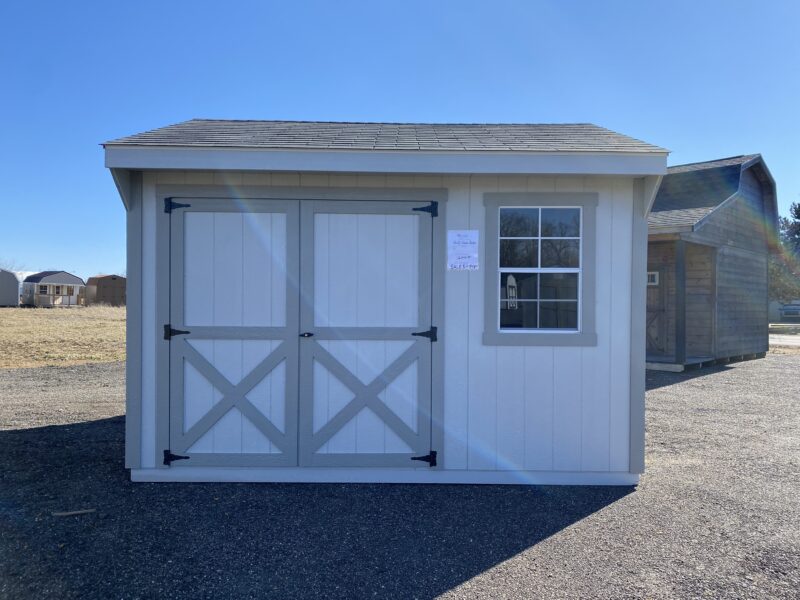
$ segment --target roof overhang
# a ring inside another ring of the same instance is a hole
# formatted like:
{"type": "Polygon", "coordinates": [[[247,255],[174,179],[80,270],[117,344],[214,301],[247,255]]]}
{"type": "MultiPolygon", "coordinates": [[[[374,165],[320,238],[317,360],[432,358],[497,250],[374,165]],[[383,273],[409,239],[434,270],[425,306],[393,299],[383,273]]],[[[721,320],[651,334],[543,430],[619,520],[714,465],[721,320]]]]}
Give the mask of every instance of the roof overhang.
{"type": "MultiPolygon", "coordinates": [[[[667,152],[503,152],[455,151],[451,152],[348,150],[310,150],[302,149],[280,150],[253,148],[234,148],[139,146],[106,144],[105,149],[105,164],[113,173],[117,170],[211,170],[391,173],[428,174],[513,174],[616,175],[637,176],[662,175],[666,173],[667,152]]],[[[121,193],[125,187],[122,174],[115,174],[115,181],[121,193]]]]}

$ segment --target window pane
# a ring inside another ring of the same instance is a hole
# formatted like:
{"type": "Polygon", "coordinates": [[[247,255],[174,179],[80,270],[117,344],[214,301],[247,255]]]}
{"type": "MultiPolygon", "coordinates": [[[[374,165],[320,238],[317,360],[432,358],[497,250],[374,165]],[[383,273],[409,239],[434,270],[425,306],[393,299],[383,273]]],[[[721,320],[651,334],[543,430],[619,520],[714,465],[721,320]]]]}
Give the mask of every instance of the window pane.
{"type": "Polygon", "coordinates": [[[577,302],[546,302],[544,301],[540,303],[540,327],[544,329],[577,329],[577,302]]]}
{"type": "Polygon", "coordinates": [[[578,300],[578,273],[544,273],[540,275],[541,279],[541,299],[578,300]]]}
{"type": "Polygon", "coordinates": [[[542,210],[542,237],[580,237],[580,209],[574,208],[568,208],[564,209],[556,208],[547,208],[542,210]]]}
{"type": "Polygon", "coordinates": [[[537,302],[525,301],[516,302],[516,308],[511,308],[512,303],[503,300],[500,304],[500,327],[503,329],[533,329],[537,327],[537,302]]]}
{"type": "Polygon", "coordinates": [[[514,301],[517,299],[524,299],[533,300],[537,299],[537,274],[527,273],[501,273],[500,288],[500,299],[514,301]]]}
{"type": "Polygon", "coordinates": [[[539,208],[502,208],[500,211],[500,237],[538,237],[539,221],[539,208]]]}
{"type": "Polygon", "coordinates": [[[538,266],[537,240],[500,240],[500,267],[506,267],[529,268],[538,266]]]}
{"type": "Polygon", "coordinates": [[[542,268],[577,268],[580,266],[579,257],[579,240],[542,240],[542,268]]]}

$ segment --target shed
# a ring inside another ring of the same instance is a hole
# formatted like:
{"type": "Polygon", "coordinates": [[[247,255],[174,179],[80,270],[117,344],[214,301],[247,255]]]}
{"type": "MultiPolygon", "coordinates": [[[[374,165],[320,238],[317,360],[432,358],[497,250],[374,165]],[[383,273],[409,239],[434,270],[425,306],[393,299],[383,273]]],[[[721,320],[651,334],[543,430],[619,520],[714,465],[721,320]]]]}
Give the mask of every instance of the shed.
{"type": "Polygon", "coordinates": [[[689,366],[700,366],[716,362],[761,357],[769,350],[768,262],[772,241],[776,239],[777,213],[775,182],[759,153],[671,167],[662,182],[648,221],[647,358],[649,368],[680,371],[689,366]]]}
{"type": "Polygon", "coordinates": [[[81,278],[64,271],[44,271],[30,275],[24,279],[22,293],[22,304],[27,306],[42,307],[58,307],[77,306],[83,293],[85,283],[81,278]]]}
{"type": "Polygon", "coordinates": [[[86,285],[85,293],[84,297],[86,305],[99,304],[104,304],[114,306],[124,306],[126,303],[126,278],[119,275],[99,275],[88,278],[86,285]]]}
{"type": "Polygon", "coordinates": [[[135,481],[202,481],[635,484],[644,468],[644,376],[647,215],[666,164],[667,150],[590,124],[537,125],[352,123],[194,120],[104,143],[106,160],[128,213],[128,286],[126,463],[135,481]]]}
{"type": "Polygon", "coordinates": [[[0,269],[0,307],[18,306],[20,297],[19,281],[15,273],[11,271],[0,269]]]}

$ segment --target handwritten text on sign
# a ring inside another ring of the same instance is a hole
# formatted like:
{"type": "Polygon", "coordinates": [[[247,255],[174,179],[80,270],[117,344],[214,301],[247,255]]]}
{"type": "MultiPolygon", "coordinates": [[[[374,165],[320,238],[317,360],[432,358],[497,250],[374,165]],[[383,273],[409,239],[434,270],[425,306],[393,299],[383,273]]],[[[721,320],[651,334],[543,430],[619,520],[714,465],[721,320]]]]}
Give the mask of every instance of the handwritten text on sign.
{"type": "Polygon", "coordinates": [[[479,231],[475,230],[448,230],[447,235],[447,266],[448,270],[479,270],[479,231]]]}

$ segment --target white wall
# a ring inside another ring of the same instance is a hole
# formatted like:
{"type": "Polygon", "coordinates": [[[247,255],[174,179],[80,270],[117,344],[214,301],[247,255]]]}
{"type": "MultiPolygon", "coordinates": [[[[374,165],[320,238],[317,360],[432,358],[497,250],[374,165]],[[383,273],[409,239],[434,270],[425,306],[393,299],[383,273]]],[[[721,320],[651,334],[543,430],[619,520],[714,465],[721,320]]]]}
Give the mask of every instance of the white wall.
{"type": "Polygon", "coordinates": [[[449,196],[446,207],[447,229],[479,229],[484,242],[484,192],[566,192],[585,191],[598,193],[596,249],[596,314],[598,343],[597,347],[487,347],[482,345],[485,265],[477,272],[447,272],[445,279],[446,312],[443,335],[445,349],[445,444],[442,453],[446,470],[628,472],[629,465],[630,327],[631,236],[633,212],[633,182],[631,178],[596,177],[452,176],[281,174],[190,172],[158,172],[144,175],[143,248],[143,345],[142,468],[156,466],[155,434],[155,247],[156,183],[177,184],[227,185],[234,196],[237,185],[448,188],[449,196]]]}

